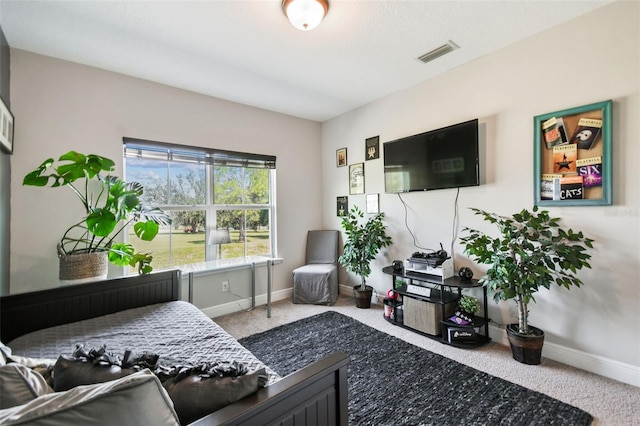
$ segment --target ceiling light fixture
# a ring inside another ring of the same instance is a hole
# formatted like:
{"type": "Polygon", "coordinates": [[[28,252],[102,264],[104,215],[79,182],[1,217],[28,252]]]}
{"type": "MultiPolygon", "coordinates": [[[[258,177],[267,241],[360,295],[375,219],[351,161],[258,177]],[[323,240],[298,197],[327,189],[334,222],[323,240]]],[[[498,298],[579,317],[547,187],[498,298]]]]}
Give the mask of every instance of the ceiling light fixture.
{"type": "Polygon", "coordinates": [[[311,30],[317,27],[327,13],[329,8],[328,0],[283,0],[282,7],[284,13],[295,28],[305,31],[311,30]]]}

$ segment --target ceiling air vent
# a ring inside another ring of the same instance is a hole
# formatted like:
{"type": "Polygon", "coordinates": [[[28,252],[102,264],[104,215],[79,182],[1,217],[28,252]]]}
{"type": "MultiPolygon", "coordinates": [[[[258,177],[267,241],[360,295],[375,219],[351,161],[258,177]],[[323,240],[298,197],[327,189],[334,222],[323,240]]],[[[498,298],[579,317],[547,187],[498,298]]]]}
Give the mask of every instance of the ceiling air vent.
{"type": "Polygon", "coordinates": [[[460,47],[450,40],[447,43],[417,58],[417,59],[424,63],[427,63],[436,59],[460,47]]]}

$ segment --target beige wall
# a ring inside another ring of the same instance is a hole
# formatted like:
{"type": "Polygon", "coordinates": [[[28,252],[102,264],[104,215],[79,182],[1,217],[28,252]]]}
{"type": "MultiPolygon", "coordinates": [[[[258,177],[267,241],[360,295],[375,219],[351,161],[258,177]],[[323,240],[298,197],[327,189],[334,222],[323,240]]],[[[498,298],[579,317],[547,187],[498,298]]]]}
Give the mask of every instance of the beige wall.
{"type": "Polygon", "coordinates": [[[192,93],[101,70],[14,49],[11,53],[12,78],[11,85],[13,111],[16,117],[16,147],[12,157],[11,292],[15,293],[56,286],[58,269],[55,251],[56,242],[70,223],[70,218],[78,217],[81,212],[74,196],[67,188],[47,189],[21,186],[23,176],[49,157],[55,157],[72,149],[87,153],[96,153],[116,160],[119,174],[122,170],[122,136],[239,151],[277,155],[278,255],[284,258],[284,263],[274,268],[276,290],[291,286],[291,270],[303,263],[307,230],[321,226],[321,201],[320,124],[313,122],[192,93]]]}
{"type": "MultiPolygon", "coordinates": [[[[636,376],[640,371],[640,283],[640,175],[637,170],[640,157],[639,105],[640,69],[639,2],[616,2],[597,11],[511,46],[402,92],[397,93],[324,123],[322,129],[325,228],[339,228],[340,224],[335,212],[336,196],[348,195],[347,168],[335,168],[335,150],[347,146],[349,163],[364,162],[364,139],[378,134],[383,142],[475,118],[481,122],[483,183],[480,187],[461,188],[459,198],[459,219],[453,236],[456,189],[402,195],[408,207],[407,220],[422,247],[438,248],[441,242],[448,251],[453,239],[456,267],[471,266],[479,277],[484,269],[466,257],[456,239],[463,225],[491,230],[471,213],[467,207],[477,207],[505,214],[513,213],[533,204],[533,117],[540,114],[613,99],[613,183],[614,205],[603,207],[554,207],[549,209],[553,215],[562,217],[564,225],[581,230],[597,241],[591,269],[579,274],[586,287],[569,291],[558,288],[538,293],[537,304],[530,306],[532,324],[545,330],[547,338],[545,349],[557,346],[635,366],[636,376]]],[[[383,159],[365,162],[366,193],[381,193],[380,204],[395,245],[384,255],[380,255],[368,282],[380,293],[391,287],[391,279],[379,271],[393,259],[404,259],[416,250],[409,232],[404,226],[405,211],[397,195],[384,194],[383,159]]],[[[490,301],[490,317],[500,323],[512,322],[515,316],[514,303],[495,304],[490,301]]],[[[349,204],[364,207],[364,195],[349,196],[349,204]]],[[[343,273],[341,283],[356,283],[356,278],[343,273]]]]}

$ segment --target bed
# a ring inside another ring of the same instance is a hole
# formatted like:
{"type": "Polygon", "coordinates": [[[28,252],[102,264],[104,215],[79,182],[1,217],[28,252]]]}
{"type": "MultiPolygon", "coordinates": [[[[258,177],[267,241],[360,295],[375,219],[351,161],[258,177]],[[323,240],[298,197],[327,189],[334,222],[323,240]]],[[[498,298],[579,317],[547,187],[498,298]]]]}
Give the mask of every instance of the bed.
{"type": "Polygon", "coordinates": [[[264,367],[268,376],[268,386],[242,399],[191,423],[195,425],[261,425],[265,424],[328,425],[344,425],[348,424],[347,401],[347,373],[348,355],[341,353],[335,353],[288,376],[281,378],[191,304],[180,300],[181,279],[178,269],[145,275],[127,277],[0,297],[0,338],[18,354],[36,358],[50,358],[69,351],[69,347],[79,341],[95,346],[107,344],[109,350],[117,354],[127,349],[141,348],[160,355],[163,362],[171,364],[194,364],[215,353],[217,357],[240,362],[252,370],[264,367]]]}

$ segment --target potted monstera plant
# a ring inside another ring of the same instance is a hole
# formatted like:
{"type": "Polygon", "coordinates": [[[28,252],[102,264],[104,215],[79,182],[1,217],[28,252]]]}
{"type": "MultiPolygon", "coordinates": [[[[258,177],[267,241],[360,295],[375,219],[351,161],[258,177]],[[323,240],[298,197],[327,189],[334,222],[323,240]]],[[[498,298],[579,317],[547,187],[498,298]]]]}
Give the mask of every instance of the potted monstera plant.
{"type": "Polygon", "coordinates": [[[386,228],[382,222],[385,213],[379,213],[369,218],[365,223],[361,222],[365,214],[355,205],[342,220],[342,226],[346,234],[346,238],[342,253],[338,260],[346,269],[360,277],[360,284],[354,287],[354,296],[356,300],[356,306],[360,308],[369,308],[373,291],[373,287],[366,285],[366,279],[371,273],[370,263],[382,248],[391,245],[392,241],[390,237],[386,235],[386,228]]]}
{"type": "Polygon", "coordinates": [[[475,208],[470,209],[486,221],[496,225],[498,230],[498,237],[465,226],[462,231],[468,234],[460,238],[465,248],[465,252],[475,258],[478,262],[490,265],[485,275],[478,280],[494,295],[494,301],[507,300],[514,300],[517,306],[518,322],[507,326],[507,333],[511,346],[514,359],[526,364],[539,364],[544,340],[544,331],[531,325],[528,320],[530,302],[535,302],[534,294],[542,288],[550,289],[553,284],[569,289],[573,286],[580,287],[583,283],[575,274],[583,268],[590,268],[588,249],[593,248],[593,240],[578,232],[561,227],[559,223],[560,219],[551,217],[548,211],[534,207],[532,212],[526,209],[507,217],[475,208]]]}
{"type": "Polygon", "coordinates": [[[57,246],[60,263],[60,272],[59,276],[61,280],[77,282],[89,280],[95,277],[106,277],[108,262],[121,266],[136,267],[139,273],[148,273],[152,270],[150,253],[136,252],[131,243],[117,242],[116,239],[129,224],[133,223],[133,231],[138,238],[145,241],[152,241],[158,233],[160,225],[168,225],[172,220],[160,209],[143,205],[140,198],[143,193],[143,186],[136,182],[126,182],[110,174],[115,168],[115,163],[110,159],[93,154],[85,155],[72,150],[60,156],[57,162],[50,158],[24,177],[22,185],[58,187],[67,187],[75,194],[81,203],[84,214],[80,220],[70,225],[63,234],[57,246]]]}

